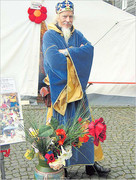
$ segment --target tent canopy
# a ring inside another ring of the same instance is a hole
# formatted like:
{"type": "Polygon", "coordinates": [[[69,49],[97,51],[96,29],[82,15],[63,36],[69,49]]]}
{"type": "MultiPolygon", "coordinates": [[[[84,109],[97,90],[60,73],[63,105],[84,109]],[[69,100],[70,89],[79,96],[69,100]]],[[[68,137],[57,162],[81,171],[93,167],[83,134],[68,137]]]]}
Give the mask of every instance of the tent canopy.
{"type": "MultiPolygon", "coordinates": [[[[99,84],[95,83],[87,89],[87,93],[94,93],[127,96],[136,96],[136,84],[126,84],[129,83],[135,83],[136,74],[135,73],[135,16],[121,10],[100,0],[91,1],[85,0],[73,0],[75,8],[75,17],[74,24],[75,28],[80,30],[84,35],[92,44],[94,47],[94,57],[92,69],[89,80],[91,82],[100,82],[99,84]],[[101,82],[125,82],[125,84],[104,84],[101,82]]],[[[38,90],[39,59],[40,57],[40,31],[41,25],[31,22],[28,17],[27,11],[31,4],[31,1],[1,1],[2,37],[1,72],[2,77],[11,77],[15,79],[20,95],[37,96],[38,90]]],[[[51,23],[55,17],[55,6],[57,2],[56,0],[47,0],[45,1],[41,1],[48,11],[47,15],[46,24],[51,23]]]]}

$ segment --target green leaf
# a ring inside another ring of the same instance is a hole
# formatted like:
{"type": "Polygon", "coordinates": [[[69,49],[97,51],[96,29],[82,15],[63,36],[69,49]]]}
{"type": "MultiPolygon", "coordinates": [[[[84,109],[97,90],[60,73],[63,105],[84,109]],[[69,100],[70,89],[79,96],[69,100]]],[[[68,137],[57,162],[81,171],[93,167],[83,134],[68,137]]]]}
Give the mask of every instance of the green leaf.
{"type": "Polygon", "coordinates": [[[39,129],[39,135],[37,136],[42,137],[47,137],[52,135],[53,133],[53,128],[52,130],[51,126],[44,125],[46,126],[41,126],[39,129]]]}
{"type": "Polygon", "coordinates": [[[65,131],[65,127],[62,123],[62,125],[60,125],[56,128],[59,129],[64,129],[65,131]]]}
{"type": "Polygon", "coordinates": [[[58,120],[53,117],[52,116],[50,123],[50,125],[54,128],[52,129],[56,130],[59,124],[58,120]]]}
{"type": "Polygon", "coordinates": [[[47,137],[52,135],[53,131],[53,129],[50,129],[46,131],[40,134],[39,133],[39,137],[47,137]]]}

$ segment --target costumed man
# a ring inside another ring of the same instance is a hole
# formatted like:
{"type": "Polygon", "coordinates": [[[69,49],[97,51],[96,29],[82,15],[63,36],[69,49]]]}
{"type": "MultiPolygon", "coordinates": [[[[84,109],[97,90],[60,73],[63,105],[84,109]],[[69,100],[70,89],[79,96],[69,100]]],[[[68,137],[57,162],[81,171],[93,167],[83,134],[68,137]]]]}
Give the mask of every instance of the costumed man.
{"type": "MultiPolygon", "coordinates": [[[[74,11],[74,6],[72,2],[68,0],[64,1],[56,5],[56,11],[57,15],[56,22],[53,24],[48,25],[48,31],[45,32],[43,39],[43,47],[44,65],[44,69],[47,76],[43,81],[50,86],[51,100],[51,107],[48,108],[47,119],[47,124],[52,116],[59,120],[59,124],[66,124],[68,120],[73,118],[76,112],[78,105],[83,98],[86,97],[85,91],[88,81],[92,64],[93,58],[93,47],[89,41],[85,38],[81,32],[75,29],[73,25],[74,11]]],[[[94,174],[95,172],[99,175],[103,174],[107,174],[110,170],[99,165],[96,161],[103,159],[103,155],[102,150],[100,145],[96,148],[90,138],[88,142],[83,144],[78,152],[74,147],[72,151],[73,156],[66,162],[67,166],[74,165],[85,165],[87,174],[90,175],[94,174]]],[[[65,173],[67,172],[65,169],[65,173]]]]}

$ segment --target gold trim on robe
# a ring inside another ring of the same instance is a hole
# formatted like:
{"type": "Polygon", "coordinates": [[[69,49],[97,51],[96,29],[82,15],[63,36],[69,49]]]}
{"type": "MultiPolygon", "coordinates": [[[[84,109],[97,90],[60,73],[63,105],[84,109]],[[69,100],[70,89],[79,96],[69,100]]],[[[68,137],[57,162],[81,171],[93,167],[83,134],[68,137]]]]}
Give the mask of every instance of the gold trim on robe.
{"type": "Polygon", "coordinates": [[[83,95],[82,87],[81,86],[76,70],[72,61],[68,56],[67,59],[67,84],[64,88],[59,95],[59,96],[55,102],[53,106],[54,109],[62,115],[64,115],[66,110],[67,104],[68,103],[76,101],[82,99],[83,95]]]}

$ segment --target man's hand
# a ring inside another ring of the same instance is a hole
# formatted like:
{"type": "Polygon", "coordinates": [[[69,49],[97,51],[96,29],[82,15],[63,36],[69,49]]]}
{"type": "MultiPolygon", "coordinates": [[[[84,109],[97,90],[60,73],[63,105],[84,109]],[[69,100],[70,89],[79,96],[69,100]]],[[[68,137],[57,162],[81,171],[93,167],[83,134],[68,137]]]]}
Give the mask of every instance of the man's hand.
{"type": "Polygon", "coordinates": [[[58,50],[60,53],[64,54],[66,50],[67,49],[62,49],[58,50]]]}
{"type": "Polygon", "coordinates": [[[58,50],[60,53],[65,54],[63,55],[67,57],[68,56],[68,52],[67,49],[62,49],[58,50]]]}
{"type": "MultiPolygon", "coordinates": [[[[67,57],[68,56],[68,52],[67,49],[59,49],[58,51],[63,54],[67,57]]],[[[84,46],[84,44],[81,44],[80,47],[84,46]]]]}
{"type": "Polygon", "coordinates": [[[80,47],[84,46],[85,45],[81,44],[80,47]]]}

